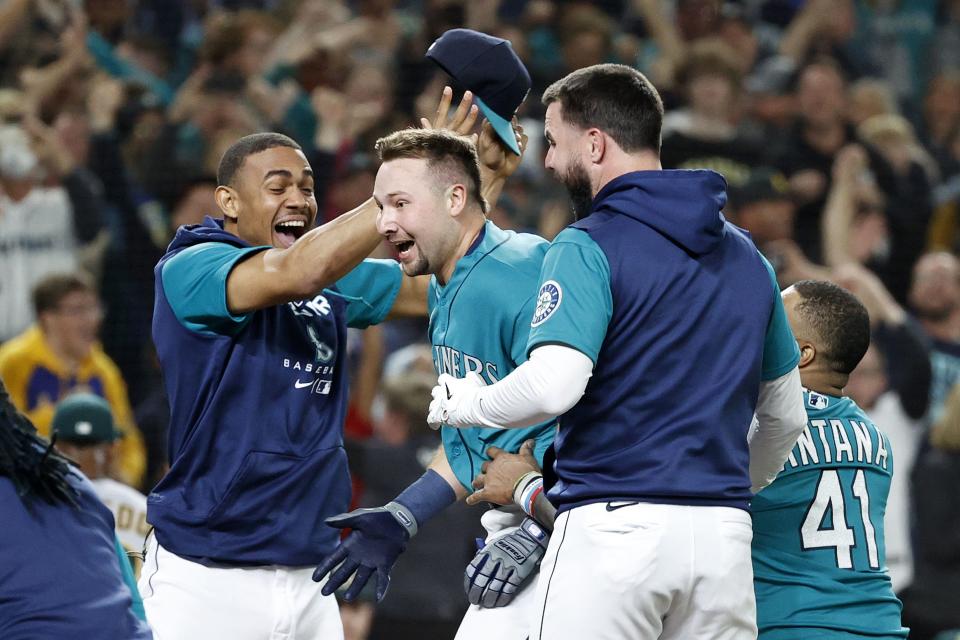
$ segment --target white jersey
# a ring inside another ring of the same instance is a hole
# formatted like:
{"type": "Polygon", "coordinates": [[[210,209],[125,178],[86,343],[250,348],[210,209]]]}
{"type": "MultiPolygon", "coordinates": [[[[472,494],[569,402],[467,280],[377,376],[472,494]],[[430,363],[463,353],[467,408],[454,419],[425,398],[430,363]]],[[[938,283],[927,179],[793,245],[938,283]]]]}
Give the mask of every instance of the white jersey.
{"type": "Polygon", "coordinates": [[[143,549],[145,539],[149,529],[146,519],[146,497],[134,488],[109,478],[100,478],[92,481],[96,492],[101,501],[111,510],[115,519],[115,531],[122,545],[129,551],[139,552],[143,549]]]}
{"type": "Polygon", "coordinates": [[[43,277],[53,272],[72,272],[77,267],[77,252],[74,237],[73,212],[65,190],[65,188],[34,188],[23,200],[15,201],[0,193],[0,275],[0,342],[11,338],[24,330],[32,321],[31,289],[43,277]]]}

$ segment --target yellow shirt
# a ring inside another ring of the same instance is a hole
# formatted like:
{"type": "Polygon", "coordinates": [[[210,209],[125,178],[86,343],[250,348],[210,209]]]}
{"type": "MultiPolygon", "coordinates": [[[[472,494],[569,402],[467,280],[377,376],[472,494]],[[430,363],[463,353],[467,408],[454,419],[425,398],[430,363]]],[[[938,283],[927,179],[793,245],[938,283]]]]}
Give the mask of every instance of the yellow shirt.
{"type": "Polygon", "coordinates": [[[86,391],[104,397],[111,406],[117,427],[125,434],[118,444],[120,479],[132,486],[139,487],[146,469],[146,453],[142,436],[134,422],[125,384],[117,367],[99,345],[95,345],[74,375],[70,374],[49,347],[41,330],[35,325],[0,347],[0,376],[7,388],[13,402],[31,421],[42,436],[49,437],[56,404],[72,392],[86,391]]]}

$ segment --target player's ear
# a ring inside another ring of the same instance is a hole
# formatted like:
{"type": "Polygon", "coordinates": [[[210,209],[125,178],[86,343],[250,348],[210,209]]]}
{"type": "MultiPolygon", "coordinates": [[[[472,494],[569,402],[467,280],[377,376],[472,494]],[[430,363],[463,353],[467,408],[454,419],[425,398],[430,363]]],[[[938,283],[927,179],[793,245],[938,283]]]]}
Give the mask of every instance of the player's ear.
{"type": "Polygon", "coordinates": [[[800,352],[800,360],[798,364],[798,368],[802,369],[811,364],[815,360],[817,353],[816,347],[812,343],[806,342],[799,342],[800,352]]]}
{"type": "Polygon", "coordinates": [[[606,151],[607,142],[607,138],[599,129],[591,128],[586,133],[587,154],[591,163],[597,164],[602,161],[606,151]]]}
{"type": "Polygon", "coordinates": [[[467,192],[466,187],[462,184],[453,184],[445,191],[445,202],[451,216],[456,217],[463,211],[466,206],[467,200],[467,192]]]}
{"type": "Polygon", "coordinates": [[[239,198],[237,192],[231,187],[221,185],[216,188],[215,195],[215,199],[220,210],[224,217],[234,223],[237,222],[239,214],[239,198]]]}

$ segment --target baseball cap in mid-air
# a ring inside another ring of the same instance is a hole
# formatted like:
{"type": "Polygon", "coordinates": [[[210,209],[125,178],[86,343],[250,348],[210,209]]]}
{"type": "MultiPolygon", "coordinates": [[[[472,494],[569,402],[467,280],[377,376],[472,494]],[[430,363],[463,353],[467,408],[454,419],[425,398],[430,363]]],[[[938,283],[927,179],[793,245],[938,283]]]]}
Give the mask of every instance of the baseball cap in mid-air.
{"type": "Polygon", "coordinates": [[[529,92],[531,85],[531,79],[528,71],[513,49],[509,41],[469,29],[457,28],[445,32],[428,49],[426,56],[434,61],[462,86],[474,94],[478,107],[501,139],[519,156],[520,150],[511,123],[514,114],[529,92]]]}
{"type": "Polygon", "coordinates": [[[79,393],[68,396],[57,405],[52,424],[52,432],[56,434],[60,441],[81,444],[94,444],[112,442],[121,437],[122,433],[115,428],[111,407],[106,400],[96,395],[87,393],[79,393]]]}

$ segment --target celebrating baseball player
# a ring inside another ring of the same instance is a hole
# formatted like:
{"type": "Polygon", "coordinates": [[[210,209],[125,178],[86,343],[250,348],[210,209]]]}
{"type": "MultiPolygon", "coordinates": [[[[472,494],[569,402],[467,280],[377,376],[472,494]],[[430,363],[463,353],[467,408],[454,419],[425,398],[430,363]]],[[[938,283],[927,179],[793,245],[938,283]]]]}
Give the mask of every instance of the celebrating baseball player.
{"type": "Polygon", "coordinates": [[[720,212],[725,202],[725,180],[713,171],[662,171],[659,156],[662,103],[654,87],[637,70],[619,65],[599,65],[575,71],[546,90],[546,165],[568,188],[578,220],[558,235],[546,253],[528,344],[529,359],[501,381],[482,387],[475,378],[442,374],[435,389],[429,421],[453,427],[484,426],[514,428],[560,416],[554,467],[557,479],[547,494],[558,510],[556,527],[543,558],[530,639],[753,638],[757,634],[750,551],[751,521],[748,506],[752,494],[773,480],[805,424],[796,343],[787,323],[773,271],[745,233],[726,222],[720,212]],[[760,426],[748,446],[747,436],[755,409],[760,426]]]}
{"type": "Polygon", "coordinates": [[[393,315],[425,312],[425,292],[392,261],[364,263],[375,267],[353,269],[380,241],[375,224],[379,210],[373,200],[314,230],[317,209],[311,167],[297,143],[281,134],[265,133],[243,137],[226,151],[219,166],[216,200],[224,219],[207,218],[202,224],[181,228],[156,268],[156,294],[153,333],[170,401],[169,471],[148,497],[148,521],[156,529],[149,539],[139,585],[149,619],[159,638],[343,638],[336,600],[321,596],[311,578],[313,567],[336,548],[338,535],[322,521],[348,507],[351,488],[341,436],[347,397],[345,347],[347,326],[365,326],[385,319],[388,305],[393,315]]]}
{"type": "MultiPolygon", "coordinates": [[[[908,636],[900,621],[901,605],[893,593],[884,558],[884,515],[894,463],[890,442],[849,397],[842,397],[842,388],[869,345],[869,322],[866,310],[852,294],[828,282],[801,281],[782,293],[787,317],[801,349],[799,365],[808,423],[777,479],[752,499],[753,531],[752,552],[760,640],[881,638],[891,640],[908,636]]],[[[467,499],[467,503],[488,502],[519,505],[545,525],[552,525],[555,509],[535,488],[543,486],[543,475],[527,441],[516,455],[493,448],[473,486],[478,490],[467,499]]]]}
{"type": "Polygon", "coordinates": [[[889,640],[907,637],[907,629],[901,627],[901,604],[893,593],[884,555],[884,514],[895,462],[888,439],[850,398],[842,396],[848,379],[870,345],[868,312],[852,294],[829,282],[802,281],[782,293],[787,316],[800,347],[800,368],[808,423],[776,480],[752,499],[754,529],[753,554],[759,636],[762,640],[867,638],[889,640]]]}
{"type": "MultiPolygon", "coordinates": [[[[490,384],[509,373],[525,360],[530,317],[536,305],[536,284],[548,242],[535,236],[504,231],[486,219],[487,203],[479,194],[478,154],[469,140],[443,131],[425,130],[401,131],[378,141],[377,150],[383,162],[376,179],[374,195],[382,211],[377,224],[384,237],[396,246],[406,275],[431,274],[429,333],[438,372],[477,376],[490,384]]],[[[534,456],[541,460],[555,433],[555,421],[548,419],[527,429],[510,431],[488,428],[442,429],[442,447],[423,476],[384,507],[363,509],[328,520],[332,524],[354,530],[338,550],[317,569],[316,580],[331,574],[322,591],[329,594],[353,576],[346,598],[353,599],[375,573],[378,597],[384,596],[391,567],[410,539],[434,515],[467,494],[491,444],[512,452],[527,438],[535,438],[534,456]]],[[[525,639],[532,608],[538,562],[546,549],[547,535],[543,528],[516,508],[490,510],[481,518],[488,534],[482,565],[466,579],[471,605],[455,637],[459,640],[488,638],[525,639]],[[503,582],[486,579],[493,571],[509,576],[503,582]]],[[[506,101],[484,100],[485,85],[467,80],[466,85],[479,86],[478,102],[488,119],[478,143],[483,166],[496,172],[490,190],[498,191],[503,180],[517,167],[526,139],[509,126],[510,117],[527,93],[530,78],[506,41],[467,30],[452,30],[440,38],[429,53],[459,78],[484,78],[509,83],[518,77],[521,81],[499,93],[506,101]],[[495,131],[503,145],[494,141],[495,131]]],[[[473,121],[462,122],[468,93],[450,128],[467,131],[473,121]]],[[[435,123],[424,123],[436,128],[445,120],[450,95],[447,91],[435,123]]]]}

